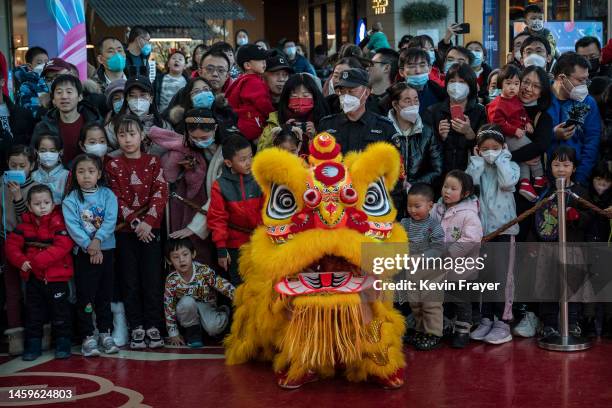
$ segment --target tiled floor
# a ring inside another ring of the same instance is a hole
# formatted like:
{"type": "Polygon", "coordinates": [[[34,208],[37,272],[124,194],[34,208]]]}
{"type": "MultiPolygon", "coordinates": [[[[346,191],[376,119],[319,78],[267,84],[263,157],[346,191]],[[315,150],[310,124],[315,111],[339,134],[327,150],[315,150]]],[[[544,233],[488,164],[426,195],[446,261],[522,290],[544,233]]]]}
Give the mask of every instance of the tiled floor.
{"type": "Polygon", "coordinates": [[[139,352],[123,351],[118,356],[87,359],[77,355],[66,361],[57,361],[48,353],[35,362],[27,364],[18,359],[0,358],[0,392],[10,387],[46,384],[50,387],[74,387],[81,398],[76,402],[56,404],[46,406],[85,407],[149,406],[156,407],[328,407],[495,407],[612,407],[612,341],[600,340],[591,350],[575,353],[548,352],[538,348],[534,340],[521,339],[497,347],[476,343],[463,350],[456,350],[446,347],[430,352],[417,352],[407,348],[407,384],[398,391],[385,391],[373,384],[351,384],[340,378],[328,381],[309,384],[296,391],[284,391],[276,387],[270,365],[259,363],[225,367],[221,347],[212,347],[197,351],[182,349],[166,349],[161,352],[139,352]]]}

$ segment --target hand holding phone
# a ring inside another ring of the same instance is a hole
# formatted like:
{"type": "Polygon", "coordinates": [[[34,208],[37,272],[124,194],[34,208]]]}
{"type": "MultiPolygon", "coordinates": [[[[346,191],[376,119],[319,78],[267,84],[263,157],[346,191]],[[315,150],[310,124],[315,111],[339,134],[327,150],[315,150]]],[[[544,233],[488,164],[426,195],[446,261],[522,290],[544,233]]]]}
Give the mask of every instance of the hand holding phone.
{"type": "Polygon", "coordinates": [[[459,105],[451,105],[450,109],[451,111],[451,119],[454,120],[458,120],[456,119],[463,120],[464,118],[464,111],[463,106],[459,105]]]}
{"type": "Polygon", "coordinates": [[[455,31],[456,34],[466,34],[470,33],[470,23],[464,23],[458,24],[457,22],[458,26],[458,29],[456,30],[455,31]]]}

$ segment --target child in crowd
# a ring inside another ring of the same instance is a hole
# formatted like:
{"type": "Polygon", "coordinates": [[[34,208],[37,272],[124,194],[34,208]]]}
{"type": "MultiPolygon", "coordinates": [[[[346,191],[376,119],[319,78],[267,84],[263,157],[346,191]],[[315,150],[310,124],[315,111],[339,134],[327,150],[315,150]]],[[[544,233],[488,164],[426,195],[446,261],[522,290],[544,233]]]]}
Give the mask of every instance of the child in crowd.
{"type": "MultiPolygon", "coordinates": [[[[497,125],[488,124],[481,127],[477,135],[476,146],[470,160],[466,173],[471,176],[476,186],[480,186],[479,202],[480,218],[484,234],[492,233],[508,222],[516,218],[516,208],[514,196],[514,187],[519,179],[519,166],[511,160],[511,155],[506,146],[503,133],[497,125]]],[[[484,282],[504,283],[506,302],[483,300],[480,325],[469,335],[472,340],[480,340],[492,344],[501,344],[512,340],[509,323],[512,318],[512,295],[515,255],[514,237],[519,231],[519,226],[516,224],[488,242],[509,243],[509,248],[501,244],[494,244],[487,247],[484,282]]],[[[491,297],[499,297],[499,292],[491,297]]]]}
{"type": "MultiPolygon", "coordinates": [[[[6,238],[7,234],[14,230],[17,225],[23,221],[21,217],[27,210],[25,198],[32,187],[38,184],[31,177],[31,173],[36,164],[36,153],[34,149],[23,145],[13,145],[9,151],[7,157],[7,163],[8,169],[21,175],[22,183],[7,181],[4,176],[0,178],[0,187],[2,191],[2,204],[0,208],[0,222],[2,226],[2,239],[6,238]]],[[[3,274],[6,294],[7,329],[5,333],[9,339],[9,354],[14,355],[20,354],[23,349],[23,325],[21,313],[23,296],[21,291],[18,270],[21,265],[14,268],[11,264],[7,264],[3,274]]]]}
{"type": "Polygon", "coordinates": [[[196,252],[191,240],[185,239],[170,239],[166,244],[166,259],[173,269],[166,279],[164,298],[164,302],[166,325],[169,337],[168,342],[173,345],[188,345],[193,348],[202,346],[202,326],[210,336],[220,335],[227,326],[229,321],[229,307],[225,305],[216,308],[216,290],[233,300],[235,288],[231,283],[219,276],[209,267],[194,261],[196,252]],[[181,336],[179,332],[179,325],[185,329],[185,341],[181,336]]]}
{"type": "Polygon", "coordinates": [[[32,179],[38,183],[47,185],[53,193],[54,205],[60,205],[65,192],[67,180],[69,175],[69,170],[65,169],[61,161],[62,147],[62,141],[57,135],[49,134],[45,134],[38,137],[35,141],[35,147],[38,153],[38,157],[39,165],[38,169],[32,172],[32,179]]]}
{"type": "Polygon", "coordinates": [[[107,354],[115,353],[119,350],[111,336],[112,318],[110,305],[113,288],[113,259],[115,244],[114,230],[116,225],[118,205],[116,196],[110,189],[99,184],[103,183],[102,164],[100,157],[85,153],[75,158],[72,170],[71,190],[62,203],[63,214],[69,234],[76,244],[74,261],[75,265],[75,280],[77,296],[77,313],[82,341],[82,353],[85,357],[100,356],[100,350],[107,354]],[[96,328],[99,334],[94,333],[96,328]]]}
{"type": "Polygon", "coordinates": [[[167,73],[157,76],[155,81],[156,95],[155,99],[158,104],[158,111],[163,112],[168,106],[172,99],[180,89],[184,88],[187,83],[188,79],[184,71],[186,62],[184,54],[180,51],[174,51],[169,57],[166,65],[167,73]]]}
{"type": "MultiPolygon", "coordinates": [[[[527,113],[518,95],[520,84],[520,69],[512,64],[508,64],[498,73],[497,86],[503,91],[487,107],[487,115],[489,122],[500,126],[505,137],[506,142],[511,152],[530,144],[531,140],[525,134],[533,133],[534,129],[527,113]]],[[[530,201],[535,201],[537,197],[536,189],[544,188],[546,181],[542,164],[538,160],[536,164],[519,163],[520,171],[520,180],[519,193],[530,201]],[[534,179],[533,186],[530,178],[534,179]]]]}
{"type": "MultiPolygon", "coordinates": [[[[558,325],[559,303],[552,300],[558,299],[559,291],[558,264],[556,259],[558,255],[555,251],[555,246],[540,246],[537,261],[536,291],[542,298],[551,299],[551,303],[541,303],[540,313],[544,328],[543,333],[544,337],[556,334],[558,325]]],[[[545,199],[556,192],[556,179],[564,178],[566,191],[574,193],[580,197],[590,201],[588,191],[579,184],[574,182],[574,177],[578,163],[575,150],[568,146],[562,145],[553,152],[550,158],[552,178],[549,188],[542,193],[541,199],[545,199]]],[[[585,231],[590,222],[590,216],[570,194],[566,194],[566,243],[585,243],[585,231]]],[[[535,229],[539,240],[545,242],[557,242],[559,237],[558,226],[558,204],[556,194],[553,199],[541,206],[535,213],[535,229]]],[[[584,270],[586,265],[585,254],[583,248],[568,245],[567,250],[568,265],[572,265],[572,272],[568,280],[568,296],[573,297],[576,288],[583,285],[584,270]]],[[[581,332],[578,322],[579,303],[569,302],[569,333],[579,336],[581,332]]]]}
{"type": "Polygon", "coordinates": [[[266,60],[268,53],[261,47],[252,44],[248,44],[239,48],[237,54],[237,62],[245,72],[239,78],[230,85],[225,94],[229,104],[238,116],[238,122],[237,126],[241,133],[251,142],[256,142],[260,136],[269,114],[276,110],[272,104],[269,88],[262,77],[266,68],[266,60]]]}
{"type": "Polygon", "coordinates": [[[287,125],[282,125],[284,126],[274,128],[271,132],[272,136],[272,142],[273,146],[289,152],[295,155],[299,154],[302,144],[302,138],[303,136],[302,131],[299,127],[287,125]]]}
{"type": "Polygon", "coordinates": [[[168,197],[168,190],[159,158],[146,153],[141,152],[141,143],[144,137],[144,131],[141,123],[135,115],[126,115],[117,121],[115,131],[121,152],[120,156],[109,160],[105,168],[109,181],[110,187],[118,198],[120,227],[116,235],[118,251],[116,264],[122,277],[123,297],[128,321],[131,331],[131,348],[136,349],[163,347],[164,343],[159,331],[163,324],[162,305],[163,278],[161,265],[162,253],[160,238],[160,227],[168,197]]]}
{"type": "Polygon", "coordinates": [[[25,283],[26,313],[25,346],[22,357],[23,361],[33,361],[41,355],[43,331],[43,325],[50,310],[56,342],[55,358],[62,359],[69,358],[71,354],[71,309],[68,300],[69,289],[68,282],[73,275],[73,265],[70,253],[74,244],[66,230],[60,208],[54,206],[51,188],[45,185],[35,185],[27,192],[27,205],[29,212],[22,214],[22,222],[9,235],[6,242],[6,256],[11,265],[20,269],[21,277],[25,283]]]}
{"type": "MultiPolygon", "coordinates": [[[[446,175],[441,192],[442,196],[434,206],[431,212],[432,218],[440,223],[444,232],[444,238],[449,255],[453,257],[477,257],[478,255],[483,232],[478,210],[478,201],[474,196],[474,184],[471,176],[460,170],[452,170],[446,175]]],[[[466,300],[454,301],[456,317],[452,342],[452,347],[463,348],[469,343],[469,336],[472,319],[472,308],[471,301],[466,300]]],[[[474,279],[472,271],[467,271],[461,275],[461,279],[474,279]]],[[[458,293],[457,296],[461,297],[464,293],[458,293]]]]}
{"type": "MultiPolygon", "coordinates": [[[[410,217],[402,219],[401,223],[410,238],[410,256],[438,257],[442,255],[444,248],[444,232],[439,222],[429,214],[433,207],[434,191],[430,185],[422,183],[414,183],[408,192],[407,203],[407,211],[410,217]]],[[[417,350],[432,350],[440,345],[443,329],[443,316],[442,301],[420,301],[418,302],[410,302],[410,307],[416,322],[416,333],[411,340],[417,350]]]]}
{"type": "Polygon", "coordinates": [[[499,68],[491,71],[489,75],[487,80],[488,98],[485,104],[487,104],[494,100],[494,99],[502,94],[502,90],[498,88],[497,83],[498,76],[500,72],[499,68]]]}
{"type": "Polygon", "coordinates": [[[251,144],[242,135],[232,135],[223,143],[222,152],[224,164],[221,176],[213,183],[208,217],[208,226],[212,233],[212,237],[217,249],[218,263],[224,270],[228,271],[231,283],[237,287],[242,281],[238,273],[238,258],[239,248],[249,240],[252,230],[261,223],[261,211],[263,204],[263,197],[262,192],[251,173],[251,167],[253,154],[251,144]]]}
{"type": "Polygon", "coordinates": [[[106,163],[107,159],[106,153],[108,152],[108,139],[103,126],[98,123],[94,122],[85,125],[81,131],[79,139],[79,148],[84,152],[95,156],[103,160],[104,165],[106,163]]]}

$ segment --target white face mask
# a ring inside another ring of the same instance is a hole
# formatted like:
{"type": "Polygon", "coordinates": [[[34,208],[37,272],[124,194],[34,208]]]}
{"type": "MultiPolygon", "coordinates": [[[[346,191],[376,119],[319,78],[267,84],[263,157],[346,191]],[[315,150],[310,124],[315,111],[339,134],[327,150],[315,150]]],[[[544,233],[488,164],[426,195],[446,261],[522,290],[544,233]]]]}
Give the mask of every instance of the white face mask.
{"type": "Polygon", "coordinates": [[[578,102],[583,102],[588,95],[589,93],[587,85],[583,85],[573,86],[569,80],[570,79],[565,78],[573,87],[570,92],[569,90],[570,96],[569,94],[570,98],[571,99],[578,102]]]}
{"type": "Polygon", "coordinates": [[[522,57],[522,55],[520,51],[521,50],[517,50],[514,54],[514,59],[515,57],[516,61],[520,61],[522,57]]]}
{"type": "Polygon", "coordinates": [[[109,147],[105,144],[98,143],[96,144],[89,144],[85,145],[85,152],[99,157],[102,158],[106,153],[109,147]]]}
{"type": "Polygon", "coordinates": [[[449,83],[447,89],[449,95],[452,100],[457,101],[463,101],[468,97],[469,93],[469,88],[467,84],[458,82],[449,83]]]}
{"type": "Polygon", "coordinates": [[[488,150],[480,153],[480,154],[487,163],[492,164],[496,161],[497,157],[501,154],[502,150],[488,150]]]}
{"type": "Polygon", "coordinates": [[[400,117],[405,120],[411,123],[416,123],[416,121],[418,117],[419,109],[419,105],[412,105],[414,106],[409,106],[400,110],[400,117]]]}
{"type": "Polygon", "coordinates": [[[546,59],[540,55],[535,53],[532,53],[524,59],[524,66],[527,67],[534,65],[545,69],[546,65],[546,59]]]}
{"type": "Polygon", "coordinates": [[[538,99],[536,99],[530,102],[523,102],[523,106],[528,107],[536,106],[538,103],[538,99]]]}
{"type": "Polygon", "coordinates": [[[40,162],[44,167],[52,167],[56,165],[58,163],[59,159],[59,153],[57,152],[44,152],[39,154],[40,162]]]}
{"type": "Polygon", "coordinates": [[[544,20],[540,19],[536,19],[538,20],[531,20],[530,24],[530,28],[535,31],[540,31],[543,29],[544,25],[544,20]]]}
{"type": "Polygon", "coordinates": [[[135,115],[139,116],[143,116],[149,112],[150,104],[150,100],[143,98],[136,98],[128,100],[128,105],[130,109],[135,115]]]}
{"type": "Polygon", "coordinates": [[[45,64],[40,64],[36,66],[31,70],[35,72],[40,76],[41,75],[44,68],[45,64]]]}
{"type": "Polygon", "coordinates": [[[361,96],[359,98],[349,94],[346,94],[339,97],[341,107],[344,113],[348,113],[353,112],[359,108],[361,103],[361,96]]]}

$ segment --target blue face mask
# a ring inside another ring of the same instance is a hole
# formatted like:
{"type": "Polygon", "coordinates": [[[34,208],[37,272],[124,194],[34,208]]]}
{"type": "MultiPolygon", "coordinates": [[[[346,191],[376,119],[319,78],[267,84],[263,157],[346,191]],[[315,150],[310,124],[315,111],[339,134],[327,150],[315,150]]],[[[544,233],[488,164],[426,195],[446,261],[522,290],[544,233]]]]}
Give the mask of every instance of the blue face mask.
{"type": "Polygon", "coordinates": [[[429,78],[429,74],[427,73],[421,73],[423,74],[408,75],[406,79],[406,83],[411,86],[416,87],[423,87],[427,82],[429,78]]]}
{"type": "Polygon", "coordinates": [[[141,49],[141,51],[142,55],[146,57],[149,56],[152,50],[152,48],[151,44],[147,43],[141,49]]]}
{"type": "Polygon", "coordinates": [[[492,99],[496,98],[497,96],[501,95],[502,91],[501,89],[495,89],[489,92],[489,98],[492,99]]]}
{"type": "Polygon", "coordinates": [[[196,146],[203,149],[210,147],[214,142],[214,137],[212,137],[206,140],[194,142],[195,146],[196,146]]]}
{"type": "Polygon", "coordinates": [[[194,108],[203,108],[210,109],[214,101],[214,94],[210,91],[202,91],[192,97],[192,103],[194,108]]]}
{"type": "Polygon", "coordinates": [[[119,113],[123,105],[123,99],[121,99],[114,102],[113,103],[113,110],[115,113],[119,113]]]}
{"type": "Polygon", "coordinates": [[[456,65],[456,62],[452,61],[447,61],[444,66],[444,73],[446,74],[455,63],[456,65]]]}
{"type": "Polygon", "coordinates": [[[481,65],[483,61],[483,52],[481,51],[471,51],[471,52],[474,57],[474,59],[471,65],[473,67],[477,67],[481,65]]]}
{"type": "Polygon", "coordinates": [[[430,65],[433,65],[435,61],[436,57],[435,50],[432,49],[432,50],[427,51],[430,61],[430,65]]]}
{"type": "Polygon", "coordinates": [[[120,72],[124,70],[126,63],[126,58],[122,55],[118,53],[115,53],[114,55],[107,60],[107,66],[109,70],[109,71],[116,72],[120,72]]]}

